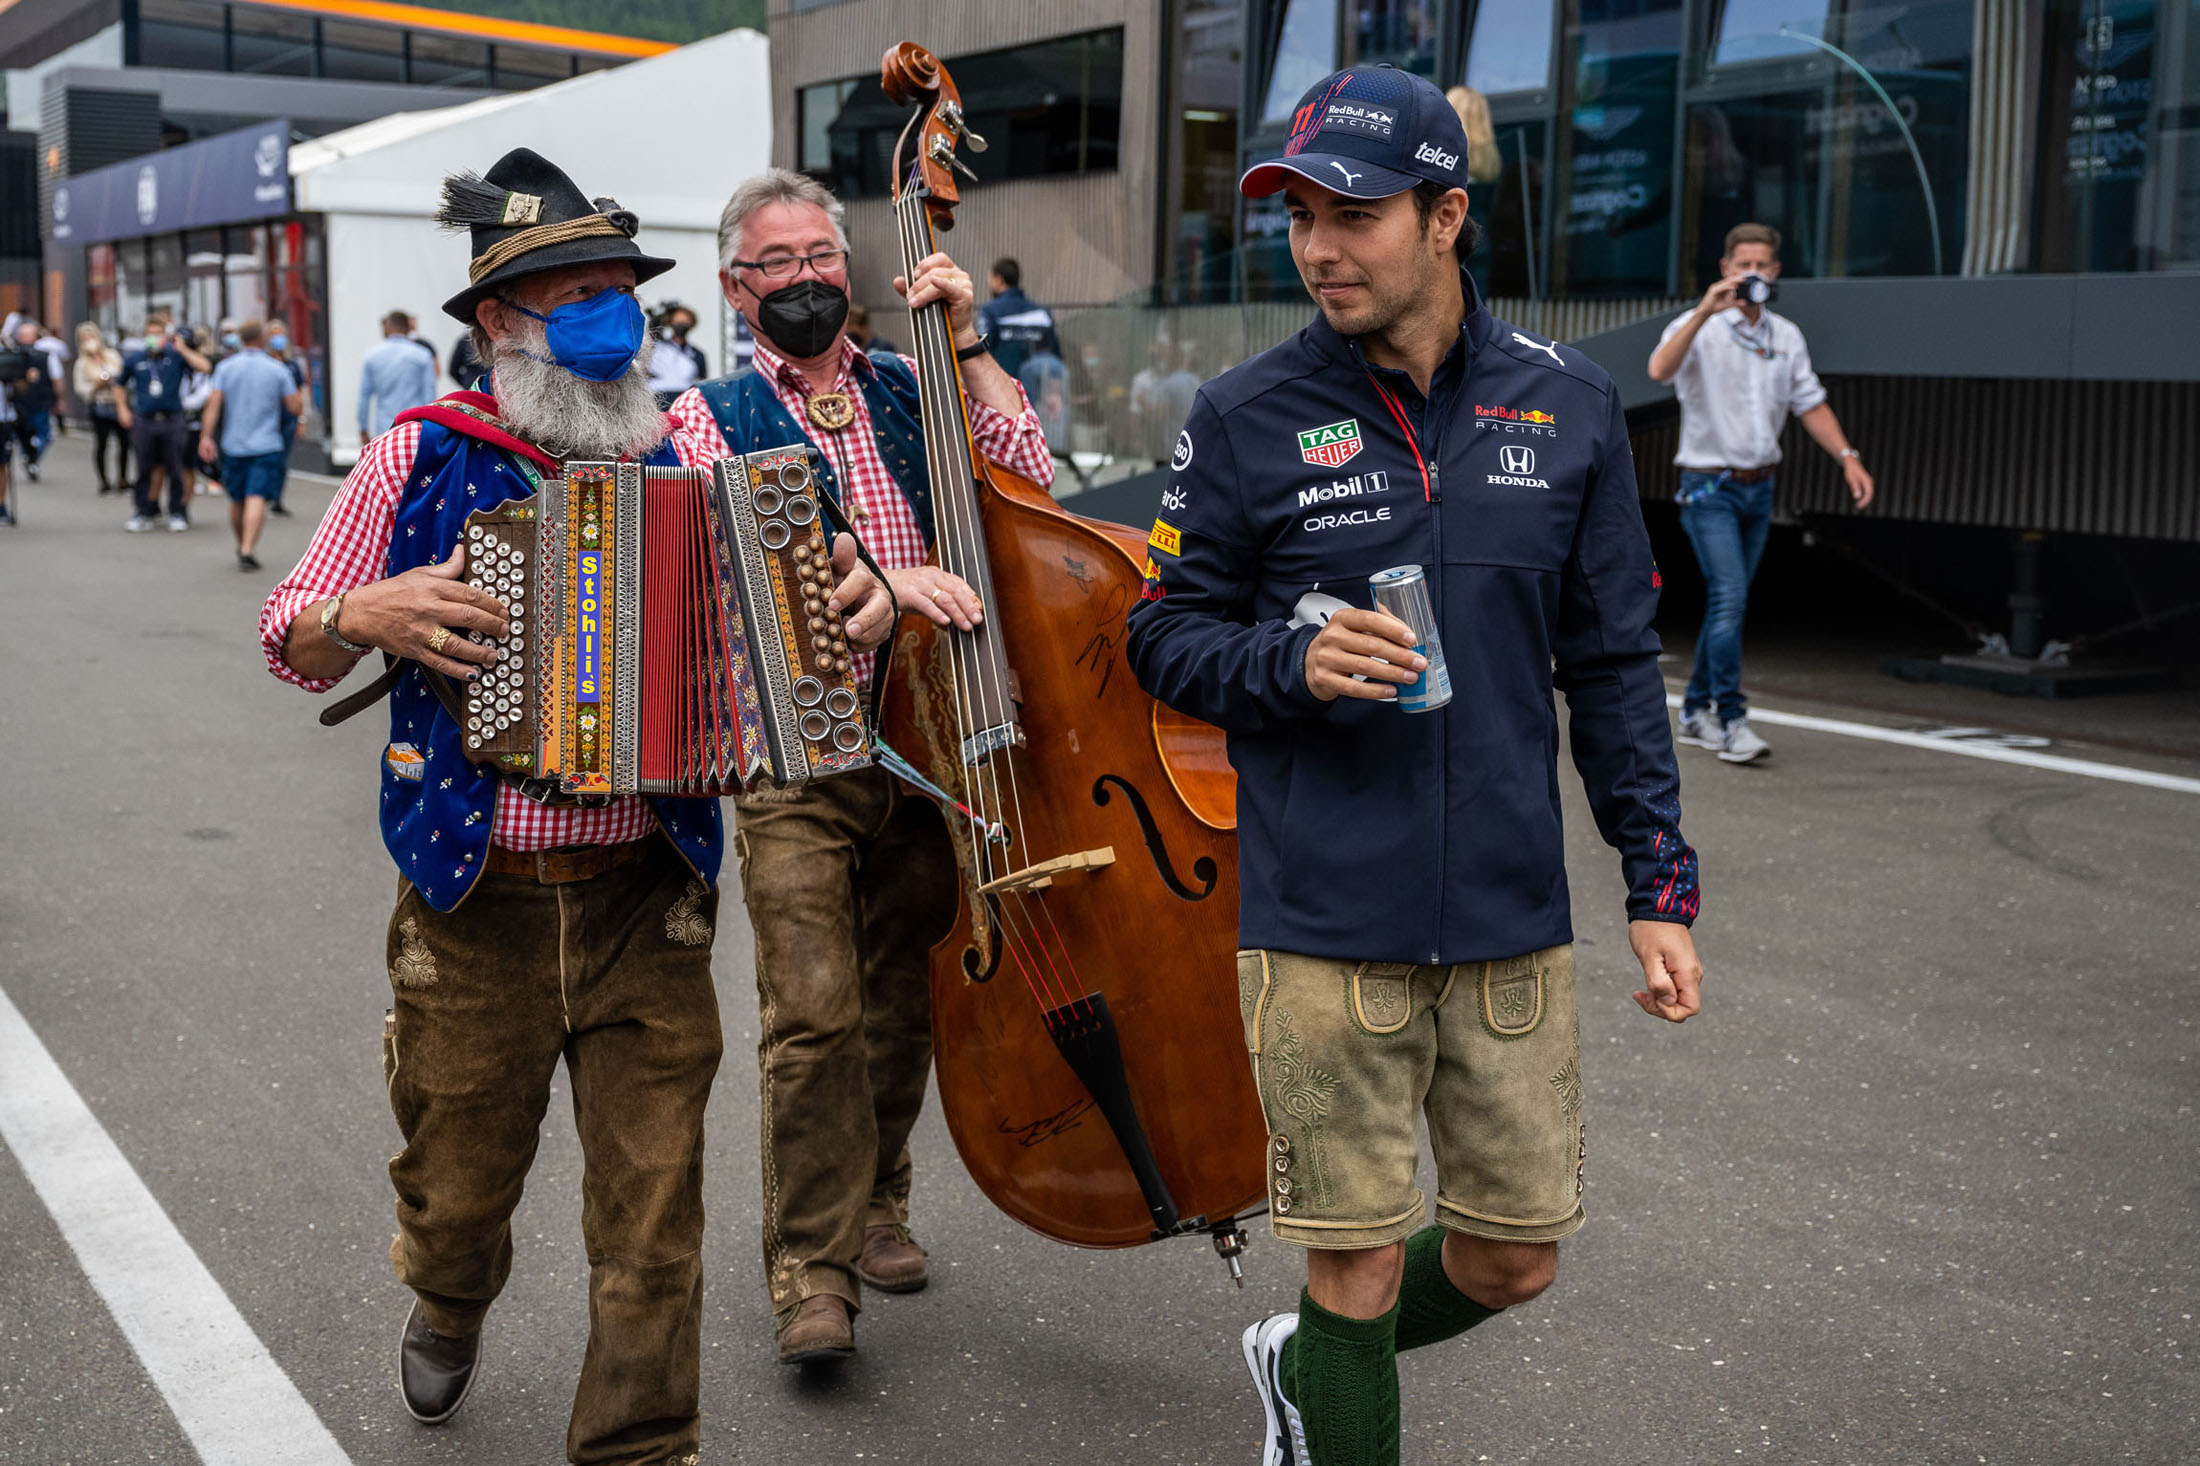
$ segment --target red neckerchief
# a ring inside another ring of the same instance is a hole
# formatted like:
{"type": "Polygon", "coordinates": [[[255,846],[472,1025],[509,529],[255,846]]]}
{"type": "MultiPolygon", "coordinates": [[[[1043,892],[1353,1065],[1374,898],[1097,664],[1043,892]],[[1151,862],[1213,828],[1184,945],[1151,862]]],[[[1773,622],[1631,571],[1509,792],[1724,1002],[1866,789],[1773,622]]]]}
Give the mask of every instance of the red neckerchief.
{"type": "MultiPolygon", "coordinates": [[[[495,397],[481,392],[455,391],[432,403],[397,414],[392,425],[414,421],[431,422],[450,430],[522,456],[535,463],[552,476],[562,475],[563,465],[540,448],[515,436],[497,415],[495,397]]],[[[665,421],[668,434],[678,425],[668,416],[665,421]]]]}

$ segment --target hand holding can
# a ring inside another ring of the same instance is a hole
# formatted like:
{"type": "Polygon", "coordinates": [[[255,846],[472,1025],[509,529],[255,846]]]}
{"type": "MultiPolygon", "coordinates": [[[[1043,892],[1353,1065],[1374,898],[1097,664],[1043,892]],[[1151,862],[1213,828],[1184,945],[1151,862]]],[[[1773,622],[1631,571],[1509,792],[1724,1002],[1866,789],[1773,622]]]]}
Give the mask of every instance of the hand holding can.
{"type": "Polygon", "coordinates": [[[1414,651],[1426,659],[1426,667],[1414,682],[1398,686],[1395,700],[1402,711],[1410,713],[1428,712],[1444,706],[1451,700],[1451,689],[1424,571],[1419,565],[1394,567],[1370,576],[1369,584],[1376,609],[1396,618],[1414,630],[1414,651]]]}

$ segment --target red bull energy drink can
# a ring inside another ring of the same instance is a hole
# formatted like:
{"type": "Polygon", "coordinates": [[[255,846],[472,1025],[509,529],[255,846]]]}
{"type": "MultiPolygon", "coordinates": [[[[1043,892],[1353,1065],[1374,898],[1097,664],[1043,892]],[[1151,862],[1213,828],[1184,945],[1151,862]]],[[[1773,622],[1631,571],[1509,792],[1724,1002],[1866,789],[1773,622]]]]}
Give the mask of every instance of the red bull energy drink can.
{"type": "Polygon", "coordinates": [[[1398,685],[1396,703],[1403,712],[1420,713],[1443,707],[1451,700],[1451,688],[1423,567],[1415,565],[1390,568],[1369,577],[1374,608],[1412,627],[1415,651],[1426,659],[1426,667],[1416,682],[1398,685]]]}

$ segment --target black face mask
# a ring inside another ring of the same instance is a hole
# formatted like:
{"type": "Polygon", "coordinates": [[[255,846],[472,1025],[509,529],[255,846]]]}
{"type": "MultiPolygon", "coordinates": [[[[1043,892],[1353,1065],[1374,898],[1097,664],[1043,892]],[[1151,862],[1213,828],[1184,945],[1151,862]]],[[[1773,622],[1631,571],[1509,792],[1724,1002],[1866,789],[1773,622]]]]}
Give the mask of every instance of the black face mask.
{"type": "Polygon", "coordinates": [[[845,290],[817,279],[806,279],[760,297],[757,324],[761,334],[793,359],[808,359],[823,353],[832,343],[845,322],[850,302],[845,290]]]}

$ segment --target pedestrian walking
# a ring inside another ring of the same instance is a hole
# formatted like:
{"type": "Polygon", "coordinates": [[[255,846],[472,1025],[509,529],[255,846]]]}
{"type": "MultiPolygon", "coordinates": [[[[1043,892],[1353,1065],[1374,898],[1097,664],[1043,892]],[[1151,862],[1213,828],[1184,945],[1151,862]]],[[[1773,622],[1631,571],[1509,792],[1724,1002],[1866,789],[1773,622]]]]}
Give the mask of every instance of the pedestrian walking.
{"type": "MultiPolygon", "coordinates": [[[[398,415],[436,399],[436,356],[410,337],[411,319],[404,311],[391,311],[382,319],[383,339],[368,351],[362,363],[358,405],[358,420],[361,447],[388,430],[398,415]]],[[[302,391],[299,407],[289,410],[293,423],[302,411],[302,391]]]]}
{"type": "Polygon", "coordinates": [[[1060,359],[1062,348],[1051,310],[1032,301],[1021,288],[1021,264],[1012,257],[1002,257],[993,264],[988,282],[993,296],[980,311],[979,328],[989,339],[994,358],[1010,376],[1015,377],[1028,357],[1042,352],[1060,359]]]}
{"type": "Polygon", "coordinates": [[[1874,500],[1874,482],[1832,411],[1798,327],[1765,307],[1777,296],[1780,234],[1763,223],[1742,223],[1728,230],[1716,280],[1693,309],[1669,323],[1647,365],[1651,379],[1673,382],[1681,412],[1678,501],[1680,517],[1707,584],[1707,604],[1681,712],[1679,742],[1716,751],[1724,763],[1751,763],[1770,755],[1770,745],[1749,726],[1741,683],[1742,631],[1748,594],[1770,532],[1783,428],[1791,412],[1817,444],[1839,461],[1854,507],[1863,511],[1874,500]]]}
{"type": "Polygon", "coordinates": [[[1245,174],[1248,197],[1285,193],[1292,257],[1322,314],[1296,336],[1202,386],[1172,456],[1171,488],[1150,539],[1148,585],[1127,629],[1129,666],[1155,697],[1226,730],[1238,789],[1240,983],[1247,1045],[1268,1126],[1271,1230],[1307,1252],[1307,1284],[1297,1309],[1251,1325],[1241,1341],[1265,1414],[1264,1462],[1372,1466],[1401,1460],[1398,1353],[1449,1340],[1550,1287],[1560,1241],[1583,1225],[1584,1099],[1566,863],[1556,794],[1554,685],[1567,697],[1573,755],[1601,831],[1620,851],[1643,1011],[1677,1024],[1699,1011],[1696,858],[1679,832],[1678,780],[1651,622],[1658,598],[1619,396],[1595,364],[1489,314],[1464,267],[1473,247],[1460,119],[1425,78],[1378,66],[1331,75],[1300,100],[1284,155],[1245,174]],[[1438,1179],[1434,1224],[1415,1180],[1423,1115],[1438,1179]]]}
{"type": "Polygon", "coordinates": [[[210,370],[211,364],[164,318],[156,316],[149,321],[142,336],[142,350],[128,358],[121,378],[129,393],[132,453],[138,464],[135,511],[123,527],[134,534],[156,528],[161,512],[154,475],[163,474],[166,490],[168,530],[178,533],[188,530],[188,422],[182,398],[191,372],[210,370]]]}
{"type": "MultiPolygon", "coordinates": [[[[301,354],[293,350],[287,322],[278,316],[264,323],[264,348],[270,357],[282,363],[290,373],[303,401],[309,396],[311,375],[308,364],[301,354]]],[[[302,406],[298,412],[285,411],[281,420],[282,444],[286,459],[294,444],[303,414],[302,406]]],[[[282,500],[283,483],[278,483],[275,495],[269,500],[268,513],[278,517],[291,517],[291,512],[282,500]]]]}
{"type": "Polygon", "coordinates": [[[220,480],[230,499],[230,517],[240,571],[253,572],[261,568],[255,554],[268,503],[279,494],[288,463],[281,441],[280,420],[285,412],[295,416],[302,411],[302,393],[287,368],[264,353],[262,325],[249,319],[238,326],[240,349],[220,363],[213,372],[211,394],[204,410],[198,454],[203,462],[221,462],[220,480]]]}
{"type": "Polygon", "coordinates": [[[51,435],[52,412],[55,402],[52,360],[37,344],[44,333],[36,321],[26,317],[17,324],[10,347],[0,354],[0,380],[8,383],[15,411],[11,429],[24,463],[24,473],[32,483],[40,480],[40,460],[51,435]]]}
{"type": "Polygon", "coordinates": [[[106,343],[102,330],[93,322],[82,323],[77,329],[78,348],[71,379],[76,398],[84,404],[92,428],[95,470],[101,495],[125,491],[130,481],[129,460],[130,415],[127,395],[121,383],[124,362],[120,353],[106,343]],[[111,474],[108,465],[108,445],[113,444],[115,465],[111,474]]]}
{"type": "Polygon", "coordinates": [[[13,404],[13,387],[0,376],[0,527],[14,527],[16,520],[10,489],[16,440],[14,431],[17,419],[16,410],[13,404]]]}
{"type": "MultiPolygon", "coordinates": [[[[209,327],[200,323],[186,329],[191,343],[209,362],[209,370],[192,372],[187,379],[183,398],[186,414],[186,443],[195,444],[201,435],[204,410],[213,393],[212,371],[237,347],[223,344],[209,327]]],[[[221,493],[219,461],[204,463],[194,455],[187,455],[186,471],[189,484],[186,498],[193,502],[199,495],[213,495],[221,493]]]]}
{"type": "Polygon", "coordinates": [[[53,436],[66,434],[69,399],[70,364],[74,355],[65,343],[41,324],[39,337],[33,343],[34,350],[43,353],[47,360],[47,377],[54,395],[48,432],[41,446],[41,455],[53,436]]]}

